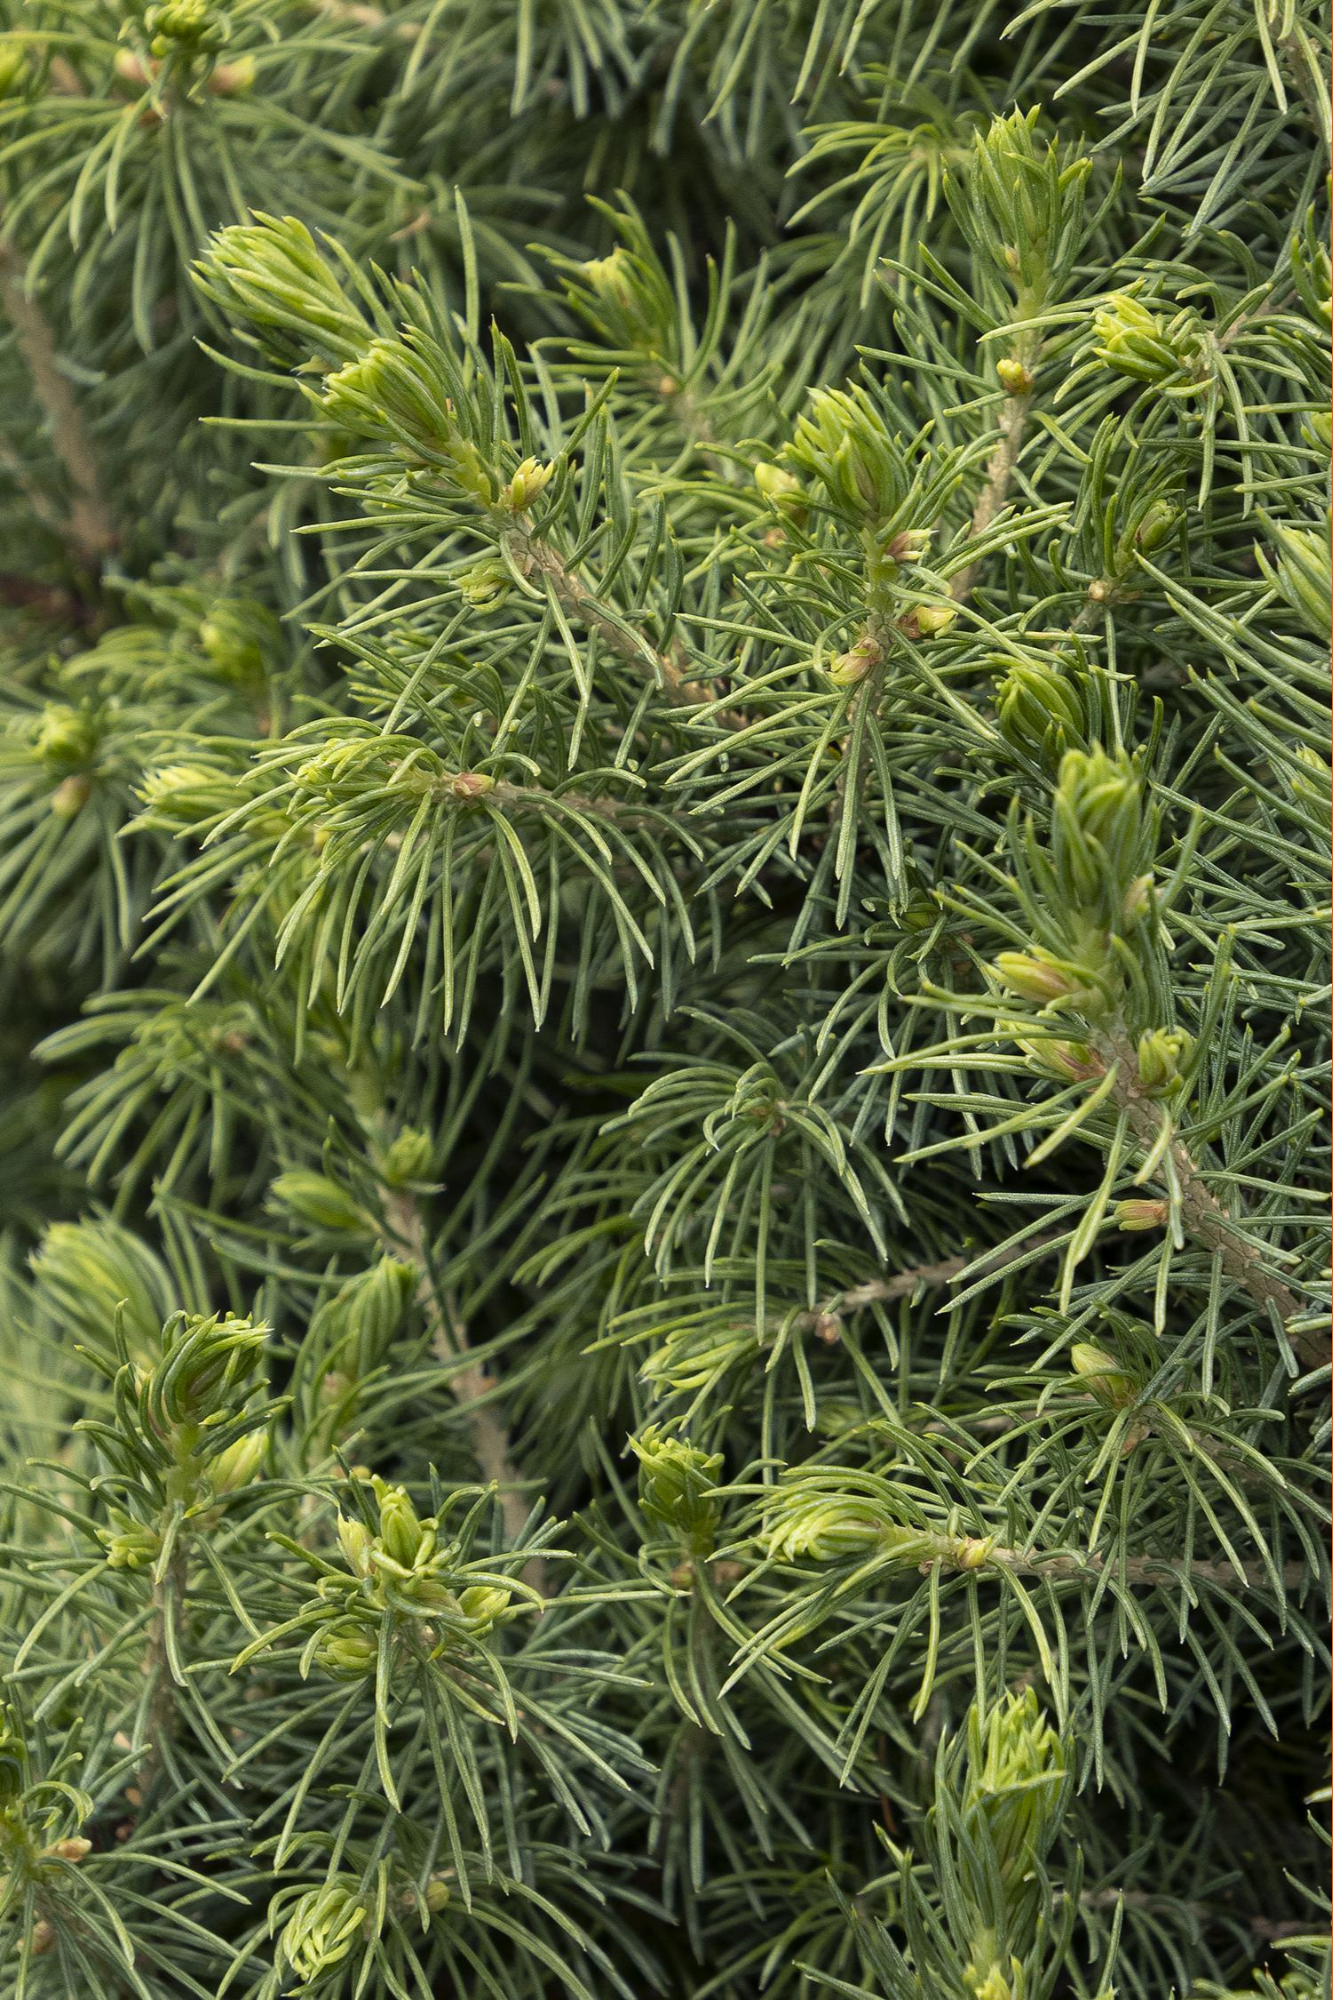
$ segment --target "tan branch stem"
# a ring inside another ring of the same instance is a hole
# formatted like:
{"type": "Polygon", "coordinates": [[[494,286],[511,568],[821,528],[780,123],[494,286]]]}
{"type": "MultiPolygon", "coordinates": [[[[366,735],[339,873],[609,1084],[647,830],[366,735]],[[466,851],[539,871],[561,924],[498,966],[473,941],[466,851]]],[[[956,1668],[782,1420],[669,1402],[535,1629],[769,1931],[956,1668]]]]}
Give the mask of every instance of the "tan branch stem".
{"type": "Polygon", "coordinates": [[[374,31],[383,28],[391,28],[394,37],[404,41],[413,41],[419,37],[422,24],[411,21],[395,21],[382,7],[366,4],[356,4],[356,0],[313,0],[313,11],[336,23],[341,23],[374,31]]]}
{"type": "MultiPolygon", "coordinates": [[[[1121,1562],[1109,1561],[1099,1552],[1047,1556],[1040,1553],[1000,1546],[987,1549],[976,1562],[960,1561],[958,1568],[1003,1568],[1020,1575],[1061,1580],[1098,1577],[1107,1570],[1124,1584],[1161,1587],[1180,1582],[1201,1581],[1225,1589],[1256,1588],[1248,1574],[1228,1561],[1192,1561],[1187,1565],[1166,1558],[1130,1557],[1121,1562]]],[[[1285,1588],[1295,1589],[1310,1578],[1306,1564],[1294,1561],[1284,1567],[1280,1575],[1285,1588]]],[[[985,1544],[973,1544],[980,1552],[985,1544]]]]}
{"type": "Polygon", "coordinates": [[[167,1620],[174,1613],[179,1615],[186,1601],[188,1553],[183,1530],[179,1532],[165,1574],[154,1584],[143,1670],[151,1682],[147,1715],[149,1744],[135,1772],[131,1789],[139,1794],[136,1804],[144,1800],[161,1763],[161,1744],[174,1728],[176,1708],[175,1686],[167,1651],[167,1620]]]}
{"type": "Polygon", "coordinates": [[[965,1252],[939,1262],[910,1267],[882,1279],[870,1280],[837,1294],[820,1309],[802,1316],[801,1323],[829,1339],[836,1337],[836,1328],[843,1318],[877,1303],[889,1303],[913,1296],[918,1289],[946,1286],[972,1266],[980,1273],[1001,1270],[1039,1249],[1046,1252],[1062,1239],[1058,1233],[1032,1237],[1021,1243],[1001,1245],[983,1256],[965,1252]]]}
{"type": "MultiPolygon", "coordinates": [[[[495,1408],[496,1379],[476,1360],[449,1371],[450,1388],[467,1422],[475,1455],[486,1482],[495,1484],[506,1532],[511,1541],[518,1541],[531,1509],[522,1494],[522,1481],[512,1462],[510,1433],[495,1408]]],[[[467,1333],[437,1288],[431,1271],[425,1230],[417,1200],[411,1193],[394,1189],[385,1199],[392,1242],[385,1245],[386,1250],[405,1249],[420,1273],[417,1296],[428,1323],[434,1352],[442,1361],[453,1362],[468,1352],[467,1333]]],[[[524,1579],[545,1591],[545,1565],[535,1556],[523,1571],[524,1579]]]]}
{"type": "MultiPolygon", "coordinates": [[[[1220,1256],[1224,1273],[1262,1306],[1271,1306],[1286,1327],[1303,1312],[1300,1300],[1283,1280],[1265,1267],[1261,1250],[1243,1231],[1243,1227],[1230,1217],[1209,1188],[1199,1166],[1182,1141],[1173,1140],[1168,1152],[1180,1191],[1180,1211],[1184,1229],[1197,1242],[1220,1256]]],[[[1144,1089],[1136,1052],[1123,1023],[1116,1022],[1093,1041],[1101,1065],[1117,1069],[1112,1095],[1127,1117],[1133,1136],[1146,1153],[1160,1140],[1162,1105],[1144,1089]]],[[[1289,1333],[1293,1350],[1310,1369],[1329,1365],[1330,1353],[1314,1334],[1292,1328],[1289,1333]]]]}
{"type": "MultiPolygon", "coordinates": [[[[1031,392],[1007,395],[1001,418],[1000,436],[987,464],[983,487],[974,509],[971,525],[971,539],[978,539],[992,524],[1006,503],[1009,488],[1024,442],[1031,405],[1031,392]]],[[[982,567],[981,559],[976,559],[955,575],[950,584],[950,594],[958,602],[970,595],[982,567]]]]}
{"type": "MultiPolygon", "coordinates": [[[[13,328],[16,344],[28,372],[36,402],[43,416],[56,454],[70,483],[70,505],[61,529],[77,558],[94,571],[117,540],[111,516],[102,495],[97,464],[71,385],[59,367],[54,337],[42,311],[27,290],[24,260],[13,246],[0,243],[0,305],[13,328]]],[[[44,510],[30,494],[35,512],[42,518],[44,510]]]]}
{"type": "Polygon", "coordinates": [[[525,529],[516,527],[507,536],[507,548],[522,576],[544,580],[563,609],[579,618],[612,652],[641,673],[650,673],[673,705],[693,705],[713,699],[705,685],[687,679],[678,649],[669,655],[653,647],[640,636],[625,629],[608,612],[575,569],[569,568],[555,550],[525,529]]]}

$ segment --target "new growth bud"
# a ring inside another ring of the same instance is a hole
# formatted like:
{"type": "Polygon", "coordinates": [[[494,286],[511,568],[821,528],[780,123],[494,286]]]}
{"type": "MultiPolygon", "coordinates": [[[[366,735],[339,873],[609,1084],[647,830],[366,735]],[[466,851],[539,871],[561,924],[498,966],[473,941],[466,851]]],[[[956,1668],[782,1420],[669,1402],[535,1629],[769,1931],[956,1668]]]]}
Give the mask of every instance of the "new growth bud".
{"type": "MultiPolygon", "coordinates": [[[[413,328],[397,337],[376,336],[353,361],[327,376],[321,405],[333,421],[354,435],[385,440],[400,454],[448,470],[465,496],[485,508],[497,504],[498,480],[473,443],[460,431],[448,392],[448,380],[428,338],[413,328]]],[[[549,476],[530,459],[515,473],[511,491],[525,503],[530,480],[533,498],[549,476]]],[[[499,503],[512,511],[516,500],[499,493],[499,503]]]]}
{"type": "Polygon", "coordinates": [[[829,678],[839,687],[856,685],[881,659],[880,647],[872,641],[862,641],[847,651],[833,657],[826,668],[829,678]]]}
{"type": "Polygon", "coordinates": [[[997,717],[1002,733],[1013,746],[1049,766],[1057,766],[1068,748],[1083,747],[1087,738],[1084,705],[1079,679],[1058,666],[1018,660],[1008,666],[997,693],[997,717]]]}
{"type": "Polygon", "coordinates": [[[454,583],[466,601],[475,609],[488,609],[502,601],[512,588],[512,578],[503,561],[496,558],[485,558],[454,574],[454,583]]]}
{"type": "Polygon", "coordinates": [[[228,37],[229,24],[225,16],[219,14],[204,0],[164,0],[164,4],[150,7],[143,18],[153,55],[163,58],[180,50],[210,52],[220,48],[228,37]]]}
{"type": "Polygon", "coordinates": [[[285,365],[292,366],[314,359],[351,361],[364,350],[368,328],[360,312],[350,305],[332,265],[319,249],[306,225],[295,219],[258,215],[253,223],[233,225],[213,234],[194,269],[197,285],[235,322],[258,331],[261,345],[285,365]]]}
{"type": "Polygon", "coordinates": [[[1095,356],[1105,366],[1138,381],[1174,394],[1196,394],[1207,384],[1212,368],[1208,335],[1197,313],[1188,307],[1169,317],[1155,313],[1130,293],[1115,294],[1094,316],[1095,356]]]}
{"type": "Polygon", "coordinates": [[[1118,1202],[1113,1212],[1120,1230],[1129,1232],[1149,1230],[1165,1226],[1169,1216],[1169,1204],[1163,1200],[1141,1198],[1128,1198],[1118,1202]]]}
{"type": "Polygon", "coordinates": [[[79,1836],[70,1836],[55,1841],[45,1851],[44,1858],[72,1865],[76,1865],[92,1851],[92,1843],[89,1839],[79,1836]]]}
{"type": "Polygon", "coordinates": [[[419,1559],[430,1554],[434,1546],[435,1522],[422,1522],[405,1488],[390,1486],[376,1476],[372,1481],[379,1508],[379,1539],[385,1553],[406,1571],[415,1567],[419,1559]]]}
{"type": "Polygon", "coordinates": [[[285,1210],[298,1220],[320,1230],[341,1233],[363,1231],[368,1227],[366,1213],[348,1193],[328,1176],[306,1170],[294,1170],[276,1177],[270,1189],[272,1203],[280,1210],[285,1210]]]}
{"type": "Polygon", "coordinates": [[[315,1662],[322,1671],[337,1680],[359,1681],[375,1671],[378,1655],[378,1642],[372,1632],[351,1627],[331,1629],[322,1636],[315,1653],[315,1662]]]}
{"type": "Polygon", "coordinates": [[[161,1357],[153,1366],[144,1383],[148,1421],[161,1438],[185,1426],[215,1425],[238,1416],[263,1378],[260,1372],[269,1328],[227,1313],[206,1317],[178,1313],[163,1328],[161,1357]]]}
{"type": "Polygon", "coordinates": [[[335,1881],[301,1896],[294,1906],[280,1936],[280,1955],[300,1986],[309,1987],[343,1962],[360,1942],[370,1913],[351,1879],[335,1881]]]}
{"type": "Polygon", "coordinates": [[[145,819],[160,827],[182,830],[195,824],[228,798],[222,773],[202,765],[180,763],[162,766],[145,773],[136,789],[145,819]]]}
{"type": "Polygon", "coordinates": [[[374,1545],[374,1537],[359,1518],[339,1516],[336,1525],[337,1537],[345,1558],[354,1575],[367,1578],[371,1573],[371,1555],[374,1545]]]}
{"type": "Polygon", "coordinates": [[[969,1712],[962,1806],[971,1833],[990,1847],[1005,1892],[1014,1895],[1049,1849],[1059,1827],[1067,1795],[1065,1758],[1062,1742],[1047,1721],[1033,1689],[1007,1696],[984,1717],[977,1705],[969,1712]]]}
{"type": "Polygon", "coordinates": [[[1183,1086],[1182,1065],[1186,1064],[1193,1047],[1193,1040],[1186,1032],[1174,1030],[1152,1030],[1141,1035],[1138,1046],[1139,1087],[1146,1093],[1155,1096],[1174,1095],[1183,1086]]]}
{"type": "Polygon", "coordinates": [[[1045,954],[1030,954],[1008,952],[997,955],[994,969],[1007,989],[1020,997],[1048,1006],[1077,999],[1082,991],[1080,984],[1060,962],[1049,959],[1045,954]]]}
{"type": "Polygon", "coordinates": [[[113,1527],[98,1531],[106,1553],[106,1562],[110,1569],[134,1572],[153,1567],[161,1550],[161,1539],[156,1529],[136,1522],[117,1510],[113,1510],[113,1527]]]}
{"type": "MultiPolygon", "coordinates": [[[[1021,318],[1040,311],[1076,259],[1084,238],[1084,186],[1092,165],[1089,158],[1063,155],[1055,143],[1043,141],[1038,132],[1038,111],[1018,112],[994,118],[986,132],[976,136],[965,175],[947,174],[945,187],[957,220],[973,246],[1012,287],[1021,318]]],[[[1009,394],[1029,393],[1006,384],[1009,394]]]]}
{"type": "Polygon", "coordinates": [[[901,1502],[882,1480],[869,1480],[859,1485],[856,1475],[796,1470],[785,1475],[765,1509],[760,1541],[766,1555],[777,1561],[831,1563],[876,1556],[906,1566],[945,1551],[930,1536],[898,1519],[901,1502]]]}
{"type": "Polygon", "coordinates": [[[799,502],[802,496],[802,486],[798,477],[777,464],[760,461],[754,468],[754,482],[761,494],[775,507],[790,509],[792,505],[799,502]]]}
{"type": "Polygon", "coordinates": [[[276,616],[264,606],[248,600],[224,599],[216,601],[198,627],[199,644],[211,665],[221,677],[240,686],[252,688],[263,683],[269,667],[282,657],[283,633],[276,616]]]}
{"type": "Polygon", "coordinates": [[[600,302],[622,308],[628,308],[634,301],[633,262],[630,254],[623,245],[619,245],[606,256],[587,260],[579,268],[579,273],[588,288],[600,302]]]}
{"type": "Polygon", "coordinates": [[[837,511],[864,525],[889,520],[903,504],[912,480],[899,440],[891,436],[875,403],[865,389],[857,385],[849,390],[817,388],[810,396],[808,410],[797,421],[794,434],[783,453],[799,471],[820,482],[837,511]]]}
{"type": "Polygon", "coordinates": [[[492,1630],[510,1606],[513,1593],[508,1589],[495,1586],[471,1586],[461,1592],[458,1600],[460,1614],[475,1636],[483,1636],[492,1630]]]}
{"type": "Polygon", "coordinates": [[[1333,539],[1327,517],[1320,526],[1307,529],[1276,522],[1267,523],[1268,534],[1278,554],[1275,566],[1263,548],[1255,550],[1261,568],[1288,606],[1297,616],[1310,636],[1326,648],[1333,639],[1333,539]]]}
{"type": "Polygon", "coordinates": [[[1138,1390],[1133,1379],[1113,1356],[1093,1343],[1077,1343],[1070,1350],[1070,1363],[1074,1374],[1097,1400],[1114,1407],[1124,1407],[1135,1399],[1138,1390]]]}
{"type": "Polygon", "coordinates": [[[397,1187],[423,1180],[428,1175],[432,1163],[433,1147],[430,1134],[405,1126],[385,1149],[379,1162],[380,1175],[387,1186],[397,1187]]]}
{"type": "Polygon", "coordinates": [[[499,504],[509,512],[521,513],[529,509],[553,477],[555,466],[540,464],[537,459],[530,457],[522,461],[500,493],[499,504]]]}
{"type": "Polygon", "coordinates": [[[50,703],[42,711],[34,742],[35,754],[53,773],[84,765],[94,757],[97,747],[97,734],[91,718],[86,712],[64,704],[50,703]]]}
{"type": "Polygon", "coordinates": [[[1135,540],[1144,553],[1151,553],[1167,542],[1176,532],[1183,518],[1183,510],[1165,500],[1153,500],[1141,517],[1135,530],[1135,540]]]}
{"type": "Polygon", "coordinates": [[[267,1431],[259,1430],[237,1440],[211,1461],[208,1467],[208,1479],[213,1491],[219,1495],[229,1493],[251,1483],[260,1473],[268,1448],[267,1431]]]}
{"type": "Polygon", "coordinates": [[[682,1439],[666,1435],[654,1424],[629,1439],[629,1446],[639,1461],[639,1495],[644,1514],[700,1557],[710,1554],[715,1543],[718,1509],[715,1494],[723,1461],[720,1454],[707,1454],[682,1439]]]}
{"type": "Polygon", "coordinates": [[[1112,930],[1123,924],[1125,899],[1141,868],[1144,827],[1140,787],[1136,774],[1124,754],[1110,755],[1095,745],[1090,751],[1070,750],[1061,761],[1054,807],[1051,857],[1058,888],[1069,910],[1112,930]]]}

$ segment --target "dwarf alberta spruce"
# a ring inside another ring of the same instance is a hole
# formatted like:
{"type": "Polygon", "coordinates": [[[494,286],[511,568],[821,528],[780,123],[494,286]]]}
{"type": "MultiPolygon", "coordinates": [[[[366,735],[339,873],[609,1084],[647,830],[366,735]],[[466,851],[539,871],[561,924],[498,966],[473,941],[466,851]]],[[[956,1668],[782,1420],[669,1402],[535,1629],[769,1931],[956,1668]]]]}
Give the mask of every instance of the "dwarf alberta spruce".
{"type": "Polygon", "coordinates": [[[0,10],[0,1354],[0,2000],[353,2000],[1311,2000],[1327,1995],[1328,978],[1330,554],[1329,20],[1323,0],[748,0],[161,0],[9,0],[0,10]]]}

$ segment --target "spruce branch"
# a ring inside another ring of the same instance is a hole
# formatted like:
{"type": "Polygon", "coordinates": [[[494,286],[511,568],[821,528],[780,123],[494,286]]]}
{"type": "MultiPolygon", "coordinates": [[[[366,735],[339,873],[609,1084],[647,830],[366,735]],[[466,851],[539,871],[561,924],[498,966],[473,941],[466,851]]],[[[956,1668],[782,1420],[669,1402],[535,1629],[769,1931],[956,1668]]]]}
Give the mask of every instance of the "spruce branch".
{"type": "Polygon", "coordinates": [[[1330,631],[1326,13],[1314,0],[1078,4],[694,7],[681,0],[477,0],[445,18],[431,0],[157,0],[130,8],[41,0],[31,28],[0,36],[3,384],[0,624],[0,1647],[0,1999],[503,1992],[508,2000],[810,1992],[984,2000],[1320,1987],[1294,1881],[1319,1869],[1300,1799],[1323,1781],[1327,1358],[1313,1332],[1326,1264],[1330,631]],[[133,559],[104,591],[90,573],[133,521],[133,559]]]}

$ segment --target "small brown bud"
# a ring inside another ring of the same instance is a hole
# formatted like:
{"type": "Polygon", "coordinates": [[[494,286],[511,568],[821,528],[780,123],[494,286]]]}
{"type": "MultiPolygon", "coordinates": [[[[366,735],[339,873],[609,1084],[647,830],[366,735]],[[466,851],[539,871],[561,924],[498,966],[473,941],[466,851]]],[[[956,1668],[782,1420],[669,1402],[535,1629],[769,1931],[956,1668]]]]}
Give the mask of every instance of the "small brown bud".
{"type": "Polygon", "coordinates": [[[209,79],[208,88],[215,95],[227,97],[244,94],[254,85],[256,72],[254,60],[249,56],[242,56],[233,63],[217,64],[209,79]]]}
{"type": "Polygon", "coordinates": [[[449,789],[453,797],[462,802],[469,802],[479,799],[494,790],[494,779],[484,774],[471,772],[460,772],[453,775],[449,783],[449,789]]]}
{"type": "Polygon", "coordinates": [[[50,810],[58,818],[68,820],[76,816],[86,803],[91,793],[91,782],[85,774],[77,773],[64,778],[51,795],[50,810]]]}
{"type": "Polygon", "coordinates": [[[864,640],[844,653],[834,656],[827,669],[829,677],[839,686],[853,685],[860,680],[879,663],[881,655],[879,646],[872,640],[864,640]]]}
{"type": "Polygon", "coordinates": [[[150,71],[146,68],[140,57],[127,47],[116,51],[113,61],[113,68],[116,75],[125,82],[137,85],[144,85],[149,79],[150,71]]]}
{"type": "Polygon", "coordinates": [[[76,1865],[92,1848],[92,1842],[84,1837],[73,1836],[56,1841],[46,1851],[47,1857],[76,1865]]]}

